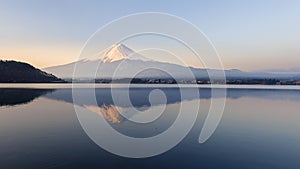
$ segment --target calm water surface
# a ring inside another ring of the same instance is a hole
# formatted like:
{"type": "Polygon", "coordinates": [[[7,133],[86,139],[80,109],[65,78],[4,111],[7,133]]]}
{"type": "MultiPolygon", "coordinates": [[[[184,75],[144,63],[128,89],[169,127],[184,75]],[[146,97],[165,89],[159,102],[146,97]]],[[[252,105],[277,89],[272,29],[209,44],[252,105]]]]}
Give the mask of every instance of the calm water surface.
{"type": "MultiPolygon", "coordinates": [[[[153,168],[157,169],[192,168],[242,169],[246,168],[253,169],[291,169],[300,168],[300,91],[296,88],[280,89],[260,89],[256,87],[252,89],[246,88],[240,89],[236,86],[227,90],[227,98],[225,110],[222,120],[217,129],[210,139],[202,145],[197,142],[210,105],[211,97],[211,88],[199,88],[201,97],[197,98],[189,97],[181,98],[178,88],[159,88],[166,94],[167,104],[163,114],[153,122],[143,125],[131,122],[122,116],[119,111],[123,111],[134,116],[139,116],[131,112],[130,105],[123,103],[114,104],[111,97],[110,88],[104,87],[98,87],[95,91],[98,104],[93,104],[87,97],[94,89],[82,87],[78,89],[83,99],[75,103],[72,99],[72,89],[67,86],[36,86],[15,86],[11,88],[7,86],[1,86],[0,91],[0,168],[7,169],[57,168],[114,169],[153,168]],[[86,135],[77,118],[73,105],[81,106],[105,119],[118,131],[129,136],[138,137],[147,137],[156,135],[166,130],[176,119],[181,102],[191,105],[201,104],[197,120],[192,130],[182,142],[168,152],[154,157],[142,159],[132,159],[117,156],[107,152],[98,146],[86,135]]],[[[148,98],[150,93],[154,88],[139,87],[130,89],[130,97],[133,107],[139,110],[147,110],[151,105],[148,98]]],[[[117,91],[121,97],[125,93],[120,87],[117,91]]],[[[151,106],[156,107],[162,106],[158,103],[151,106]]],[[[186,93],[191,89],[186,88],[186,93]]]]}

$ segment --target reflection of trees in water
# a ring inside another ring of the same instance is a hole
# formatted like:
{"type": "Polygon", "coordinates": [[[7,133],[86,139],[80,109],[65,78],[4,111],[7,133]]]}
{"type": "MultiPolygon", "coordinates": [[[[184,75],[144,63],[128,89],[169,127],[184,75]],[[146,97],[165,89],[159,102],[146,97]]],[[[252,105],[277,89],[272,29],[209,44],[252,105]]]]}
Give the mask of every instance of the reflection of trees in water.
{"type": "Polygon", "coordinates": [[[30,102],[39,97],[48,93],[54,91],[54,89],[23,89],[7,88],[3,88],[1,89],[0,90],[0,106],[12,106],[20,104],[25,104],[30,102]]]}

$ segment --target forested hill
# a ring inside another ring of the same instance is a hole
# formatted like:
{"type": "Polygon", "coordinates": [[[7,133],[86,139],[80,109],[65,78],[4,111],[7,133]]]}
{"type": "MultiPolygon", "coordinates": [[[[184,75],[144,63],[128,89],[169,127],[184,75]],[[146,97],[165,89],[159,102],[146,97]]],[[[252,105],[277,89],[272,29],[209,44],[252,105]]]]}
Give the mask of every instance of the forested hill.
{"type": "Polygon", "coordinates": [[[45,83],[60,82],[64,82],[62,79],[58,78],[51,74],[49,74],[36,68],[29,64],[21,62],[13,61],[6,61],[0,60],[0,83],[45,83]]]}

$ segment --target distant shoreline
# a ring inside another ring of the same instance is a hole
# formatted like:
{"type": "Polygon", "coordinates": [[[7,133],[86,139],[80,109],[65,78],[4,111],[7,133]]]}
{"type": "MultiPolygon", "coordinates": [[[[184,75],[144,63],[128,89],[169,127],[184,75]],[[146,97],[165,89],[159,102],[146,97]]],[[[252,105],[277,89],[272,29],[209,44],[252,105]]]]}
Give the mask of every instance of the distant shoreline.
{"type": "Polygon", "coordinates": [[[65,80],[67,81],[48,82],[0,82],[0,84],[141,84],[160,85],[174,85],[178,84],[181,85],[251,85],[256,86],[254,85],[273,86],[300,86],[300,83],[297,81],[275,82],[277,83],[261,83],[257,82],[257,83],[253,82],[245,83],[241,82],[237,82],[217,83],[197,83],[181,82],[175,83],[155,82],[130,82],[118,81],[104,82],[90,81],[92,80],[84,81],[86,80],[78,81],[69,81],[65,80]]]}
{"type": "Polygon", "coordinates": [[[191,79],[193,80],[187,79],[174,79],[146,78],[124,78],[120,79],[93,79],[95,80],[89,79],[78,79],[80,80],[65,79],[63,80],[69,83],[86,83],[107,84],[199,84],[199,85],[203,84],[207,85],[216,84],[239,85],[300,85],[300,80],[296,79],[291,79],[293,80],[287,79],[251,79],[247,78],[219,80],[199,79],[191,79]]]}
{"type": "Polygon", "coordinates": [[[300,85],[236,85],[214,84],[126,84],[122,83],[116,84],[85,83],[0,83],[0,88],[23,88],[44,89],[64,89],[79,88],[83,89],[87,88],[157,88],[189,88],[210,89],[253,89],[284,90],[300,90],[300,85]]]}

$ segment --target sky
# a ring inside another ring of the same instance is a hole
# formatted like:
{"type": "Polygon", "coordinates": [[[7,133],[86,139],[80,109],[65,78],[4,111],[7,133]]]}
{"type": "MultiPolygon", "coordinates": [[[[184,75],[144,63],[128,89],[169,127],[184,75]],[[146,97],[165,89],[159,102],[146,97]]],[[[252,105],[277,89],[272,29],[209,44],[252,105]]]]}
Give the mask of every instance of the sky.
{"type": "MultiPolygon", "coordinates": [[[[114,20],[127,15],[142,12],[159,12],[168,13],[183,18],[197,26],[211,41],[219,54],[223,64],[226,69],[238,69],[251,71],[263,69],[282,68],[300,67],[300,9],[300,1],[296,0],[289,0],[285,1],[275,0],[217,0],[205,1],[197,0],[193,1],[171,0],[153,0],[149,1],[143,0],[112,0],[108,1],[92,0],[89,1],[80,0],[0,0],[0,58],[4,60],[15,60],[27,62],[37,67],[42,68],[69,63],[77,60],[81,49],[90,36],[100,28],[114,20]]],[[[134,49],[138,48],[138,44],[132,43],[130,47],[134,49]]]]}

